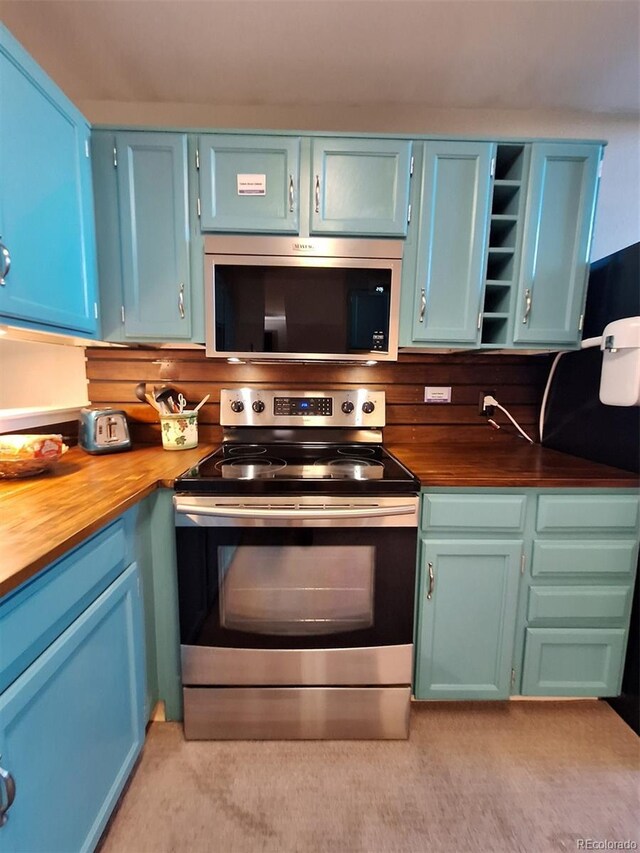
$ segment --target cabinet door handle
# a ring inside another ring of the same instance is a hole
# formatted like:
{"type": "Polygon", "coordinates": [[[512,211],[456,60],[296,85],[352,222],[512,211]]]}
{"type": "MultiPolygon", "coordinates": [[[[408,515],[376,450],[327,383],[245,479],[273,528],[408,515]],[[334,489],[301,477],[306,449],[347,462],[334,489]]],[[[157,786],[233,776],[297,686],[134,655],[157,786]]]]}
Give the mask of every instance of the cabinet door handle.
{"type": "Polygon", "coordinates": [[[427,305],[425,288],[422,288],[421,291],[420,303],[419,322],[424,323],[425,314],[427,305]]]}
{"type": "Polygon", "coordinates": [[[522,323],[525,324],[528,322],[528,318],[531,310],[532,302],[531,289],[526,289],[524,293],[525,307],[522,323]]]}
{"type": "Polygon", "coordinates": [[[181,320],[185,318],[184,295],[184,285],[182,282],[179,287],[178,302],[178,308],[181,320]]]}
{"type": "Polygon", "coordinates": [[[15,782],[10,772],[7,771],[0,767],[0,780],[6,794],[6,803],[4,802],[5,798],[0,792],[0,827],[4,826],[8,819],[7,813],[13,802],[14,802],[16,789],[15,782]]]}
{"type": "Polygon", "coordinates": [[[319,175],[315,175],[315,213],[320,213],[320,182],[319,175]]]}
{"type": "Polygon", "coordinates": [[[427,596],[427,600],[431,600],[433,595],[435,579],[434,575],[433,562],[428,562],[428,568],[429,580],[427,596]]]}
{"type": "Polygon", "coordinates": [[[294,186],[293,177],[291,174],[289,177],[289,210],[292,214],[294,211],[294,186]]]}
{"type": "Polygon", "coordinates": [[[11,260],[9,251],[4,245],[0,243],[0,256],[2,263],[2,269],[0,273],[0,286],[6,286],[6,279],[9,273],[11,265],[11,260]]]}

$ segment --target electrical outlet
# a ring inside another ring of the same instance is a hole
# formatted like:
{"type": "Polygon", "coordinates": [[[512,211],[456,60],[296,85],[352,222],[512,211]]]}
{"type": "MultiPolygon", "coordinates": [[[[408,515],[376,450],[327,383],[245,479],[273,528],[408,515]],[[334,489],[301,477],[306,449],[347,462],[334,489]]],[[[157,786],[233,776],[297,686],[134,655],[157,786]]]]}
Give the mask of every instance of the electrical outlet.
{"type": "Polygon", "coordinates": [[[494,406],[490,405],[485,406],[484,402],[485,396],[492,396],[495,398],[495,390],[484,390],[480,392],[479,399],[478,412],[480,416],[491,417],[493,416],[495,408],[494,406]]]}

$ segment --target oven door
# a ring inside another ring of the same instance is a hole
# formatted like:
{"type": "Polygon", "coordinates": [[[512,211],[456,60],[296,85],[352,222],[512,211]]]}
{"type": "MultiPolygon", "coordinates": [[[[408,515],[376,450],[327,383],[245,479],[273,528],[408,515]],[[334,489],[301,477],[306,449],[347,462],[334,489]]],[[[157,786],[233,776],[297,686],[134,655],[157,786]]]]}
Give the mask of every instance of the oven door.
{"type": "Polygon", "coordinates": [[[176,496],[179,615],[184,684],[410,684],[411,678],[417,518],[417,498],[267,498],[237,499],[185,498],[176,496]]]}

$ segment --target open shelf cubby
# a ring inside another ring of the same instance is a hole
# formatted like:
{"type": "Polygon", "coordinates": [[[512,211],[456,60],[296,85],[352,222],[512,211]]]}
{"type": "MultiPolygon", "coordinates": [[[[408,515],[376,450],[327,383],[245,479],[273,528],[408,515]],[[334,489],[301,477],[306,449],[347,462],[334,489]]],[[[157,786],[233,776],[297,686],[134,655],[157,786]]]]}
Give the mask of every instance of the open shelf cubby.
{"type": "Polygon", "coordinates": [[[528,147],[521,144],[507,143],[497,145],[486,261],[485,285],[480,345],[484,347],[497,348],[508,345],[510,330],[510,313],[513,303],[512,293],[517,275],[517,260],[521,239],[524,191],[527,180],[529,156],[528,147]]]}
{"type": "Polygon", "coordinates": [[[510,283],[494,283],[487,280],[485,290],[484,311],[485,315],[499,313],[508,313],[510,305],[511,293],[511,287],[510,283]]]}
{"type": "Polygon", "coordinates": [[[517,216],[511,215],[491,215],[489,243],[490,248],[514,248],[516,237],[518,220],[517,216]]]}
{"type": "Polygon", "coordinates": [[[490,246],[488,254],[486,279],[490,280],[506,282],[511,282],[513,273],[514,256],[513,249],[492,249],[490,246]]]}
{"type": "Polygon", "coordinates": [[[520,182],[504,181],[505,182],[495,181],[493,189],[492,208],[492,215],[512,215],[517,216],[519,210],[520,198],[520,182]]]}
{"type": "Polygon", "coordinates": [[[508,315],[483,316],[481,343],[484,345],[503,345],[507,343],[508,320],[508,315]]]}
{"type": "Polygon", "coordinates": [[[497,146],[495,172],[495,179],[517,181],[521,180],[523,173],[524,151],[524,146],[517,144],[502,144],[497,146]]]}

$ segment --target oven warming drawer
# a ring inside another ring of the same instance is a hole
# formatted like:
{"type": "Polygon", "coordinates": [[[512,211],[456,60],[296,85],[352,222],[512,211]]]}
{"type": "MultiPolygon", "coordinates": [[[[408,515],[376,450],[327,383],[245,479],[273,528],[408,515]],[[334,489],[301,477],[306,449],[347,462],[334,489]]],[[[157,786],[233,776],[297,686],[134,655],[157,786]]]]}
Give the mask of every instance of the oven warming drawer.
{"type": "Polygon", "coordinates": [[[407,739],[409,731],[410,687],[365,688],[343,687],[267,688],[213,688],[187,687],[183,689],[184,701],[184,730],[186,739],[407,739]]]}
{"type": "Polygon", "coordinates": [[[275,650],[224,648],[181,645],[182,671],[182,684],[190,686],[220,686],[265,685],[269,686],[336,685],[411,685],[413,644],[343,649],[299,649],[275,650]]]}

